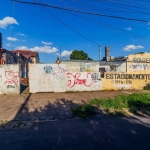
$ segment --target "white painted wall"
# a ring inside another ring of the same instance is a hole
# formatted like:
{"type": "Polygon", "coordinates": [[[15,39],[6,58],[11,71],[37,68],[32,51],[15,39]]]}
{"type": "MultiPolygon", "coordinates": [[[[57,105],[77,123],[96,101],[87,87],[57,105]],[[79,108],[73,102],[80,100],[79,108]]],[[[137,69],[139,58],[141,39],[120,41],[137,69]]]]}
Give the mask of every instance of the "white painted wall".
{"type": "Polygon", "coordinates": [[[100,76],[100,73],[98,72],[68,72],[66,73],[67,83],[67,91],[94,91],[101,90],[102,85],[100,84],[102,84],[100,76]]]}
{"type": "Polygon", "coordinates": [[[6,65],[1,65],[0,68],[0,94],[20,94],[20,71],[19,67],[20,68],[18,64],[4,64],[6,65]]]}
{"type": "MultiPolygon", "coordinates": [[[[102,84],[100,74],[99,72],[79,72],[81,71],[75,72],[71,72],[67,71],[66,66],[65,64],[59,64],[61,65],[53,64],[30,64],[29,67],[29,89],[30,93],[43,92],[57,92],[76,91],[94,91],[101,90],[102,86],[102,84]]],[[[74,67],[74,69],[76,68],[78,67],[74,67]]]]}
{"type": "Polygon", "coordinates": [[[29,89],[30,93],[43,92],[65,92],[66,90],[66,65],[48,64],[29,64],[29,89]]]}

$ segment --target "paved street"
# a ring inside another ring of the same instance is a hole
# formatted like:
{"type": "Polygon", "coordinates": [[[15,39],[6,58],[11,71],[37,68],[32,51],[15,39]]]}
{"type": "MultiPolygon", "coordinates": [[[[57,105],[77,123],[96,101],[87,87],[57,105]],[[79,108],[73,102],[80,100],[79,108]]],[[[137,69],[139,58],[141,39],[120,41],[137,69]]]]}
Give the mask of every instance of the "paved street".
{"type": "Polygon", "coordinates": [[[42,150],[40,149],[47,150],[105,150],[134,150],[132,149],[141,150],[149,150],[150,144],[150,118],[138,117],[126,118],[116,117],[112,117],[100,116],[102,117],[97,117],[86,119],[82,119],[70,120],[66,121],[64,120],[58,121],[54,121],[39,123],[34,123],[30,128],[26,129],[18,129],[0,130],[0,150],[42,150]]]}
{"type": "Polygon", "coordinates": [[[120,94],[131,94],[138,91],[104,91],[102,92],[90,92],[68,93],[37,93],[35,94],[23,93],[20,95],[14,95],[10,96],[6,95],[1,95],[0,100],[0,150],[32,150],[34,149],[39,150],[43,149],[44,150],[97,150],[104,149],[108,150],[112,149],[125,150],[129,149],[144,150],[148,150],[150,146],[150,116],[137,116],[133,115],[129,117],[120,117],[106,116],[102,114],[92,118],[84,119],[73,119],[70,109],[80,104],[87,103],[89,99],[96,98],[100,98],[113,97],[120,94]]]}

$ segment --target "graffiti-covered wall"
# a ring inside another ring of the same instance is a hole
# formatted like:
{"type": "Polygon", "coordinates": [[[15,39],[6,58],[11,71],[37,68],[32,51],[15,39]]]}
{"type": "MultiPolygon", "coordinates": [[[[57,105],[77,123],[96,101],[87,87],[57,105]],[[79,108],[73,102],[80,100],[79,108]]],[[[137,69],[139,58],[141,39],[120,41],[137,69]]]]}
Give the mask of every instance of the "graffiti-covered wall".
{"type": "Polygon", "coordinates": [[[67,91],[95,91],[100,90],[102,85],[101,84],[101,80],[100,73],[98,72],[68,72],[66,73],[67,81],[67,91]]]}
{"type": "Polygon", "coordinates": [[[150,53],[145,53],[143,54],[137,54],[129,55],[127,63],[127,72],[135,72],[146,73],[150,73],[150,53]]]}
{"type": "MultiPolygon", "coordinates": [[[[73,67],[69,65],[70,66],[68,66],[64,64],[56,65],[58,64],[30,64],[29,67],[29,87],[30,93],[43,92],[57,92],[76,91],[91,91],[100,90],[102,86],[101,84],[101,80],[100,73],[95,71],[95,72],[92,71],[93,67],[90,65],[91,66],[87,66],[86,71],[85,69],[83,73],[79,70],[78,69],[79,66],[75,66],[73,67]],[[72,72],[71,70],[73,69],[77,71],[76,72],[72,72]]],[[[98,71],[98,67],[97,65],[97,69],[98,71]]]]}
{"type": "Polygon", "coordinates": [[[0,68],[0,94],[20,94],[20,71],[19,67],[20,68],[18,64],[13,64],[11,65],[1,65],[0,68]]]}
{"type": "Polygon", "coordinates": [[[64,65],[59,65],[59,66],[55,64],[30,64],[29,67],[29,89],[30,93],[43,92],[65,92],[66,90],[66,66],[64,65]]]}
{"type": "Polygon", "coordinates": [[[103,85],[102,88],[104,90],[108,90],[115,89],[113,90],[124,89],[139,89],[139,90],[143,89],[143,87],[150,83],[150,53],[145,53],[143,54],[135,54],[129,55],[126,63],[127,65],[127,71],[125,72],[105,72],[104,77],[102,80],[103,85]]]}

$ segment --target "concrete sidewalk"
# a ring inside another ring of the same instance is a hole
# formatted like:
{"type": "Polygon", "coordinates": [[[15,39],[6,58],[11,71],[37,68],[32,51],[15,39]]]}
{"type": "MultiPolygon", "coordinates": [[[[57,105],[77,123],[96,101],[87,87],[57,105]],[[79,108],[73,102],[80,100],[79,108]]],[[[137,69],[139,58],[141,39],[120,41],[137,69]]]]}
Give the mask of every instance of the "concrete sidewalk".
{"type": "Polygon", "coordinates": [[[5,124],[9,122],[12,122],[7,126],[10,126],[16,122],[25,122],[25,124],[30,121],[29,125],[32,122],[39,121],[44,122],[42,121],[54,120],[59,119],[57,120],[71,119],[72,117],[71,108],[75,107],[80,104],[84,104],[88,102],[88,100],[95,98],[102,98],[113,97],[117,95],[124,94],[129,94],[137,92],[138,91],[126,91],[126,93],[123,92],[125,91],[100,91],[98,92],[84,92],[64,93],[43,93],[29,94],[28,92],[24,92],[20,95],[0,95],[0,124],[2,127],[2,121],[4,125],[5,124]]]}

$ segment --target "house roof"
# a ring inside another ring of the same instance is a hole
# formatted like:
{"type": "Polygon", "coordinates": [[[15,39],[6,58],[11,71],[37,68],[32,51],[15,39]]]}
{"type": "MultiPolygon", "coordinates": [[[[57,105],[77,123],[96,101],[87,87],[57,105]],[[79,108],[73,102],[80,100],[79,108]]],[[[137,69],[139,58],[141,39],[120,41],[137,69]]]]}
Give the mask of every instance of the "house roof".
{"type": "Polygon", "coordinates": [[[27,50],[14,50],[16,51],[12,51],[10,52],[16,53],[20,53],[25,57],[28,59],[30,57],[35,57],[38,53],[39,52],[34,52],[27,50]]]}

